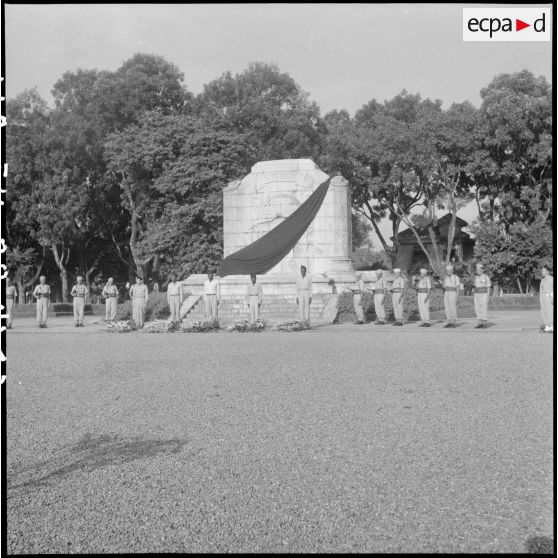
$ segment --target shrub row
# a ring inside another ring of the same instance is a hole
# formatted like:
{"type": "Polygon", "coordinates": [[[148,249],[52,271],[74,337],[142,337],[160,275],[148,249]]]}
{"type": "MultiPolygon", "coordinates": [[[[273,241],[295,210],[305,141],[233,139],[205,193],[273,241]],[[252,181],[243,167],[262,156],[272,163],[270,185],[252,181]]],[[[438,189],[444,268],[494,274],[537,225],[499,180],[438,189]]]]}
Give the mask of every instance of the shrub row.
{"type": "MultiPolygon", "coordinates": [[[[403,310],[404,316],[408,321],[419,320],[418,302],[416,289],[406,288],[403,293],[403,310]]],[[[353,294],[349,292],[344,292],[339,295],[338,304],[338,321],[345,321],[356,318],[353,299],[353,294]]],[[[430,312],[433,313],[444,309],[444,292],[440,289],[433,289],[430,294],[430,312]]],[[[375,321],[376,317],[372,293],[368,291],[363,294],[363,308],[367,321],[375,321]]],[[[386,319],[390,321],[394,320],[392,297],[389,293],[385,298],[384,302],[384,306],[386,313],[386,319]]]]}
{"type": "MultiPolygon", "coordinates": [[[[170,309],[167,302],[166,293],[152,291],[148,296],[145,319],[147,321],[155,319],[166,319],[170,314],[170,309]]],[[[133,315],[132,302],[133,301],[129,300],[117,305],[116,319],[119,321],[131,319],[133,315]]]]}

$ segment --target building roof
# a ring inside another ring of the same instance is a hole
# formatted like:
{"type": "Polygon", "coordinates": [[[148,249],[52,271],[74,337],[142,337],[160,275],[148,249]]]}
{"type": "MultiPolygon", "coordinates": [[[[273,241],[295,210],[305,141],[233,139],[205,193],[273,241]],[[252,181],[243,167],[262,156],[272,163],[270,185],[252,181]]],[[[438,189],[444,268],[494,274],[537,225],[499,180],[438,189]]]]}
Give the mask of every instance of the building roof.
{"type": "MultiPolygon", "coordinates": [[[[415,236],[411,228],[407,228],[399,233],[398,238],[400,239],[411,238],[415,239],[415,236]]],[[[448,225],[449,226],[451,219],[451,213],[447,213],[442,217],[438,219],[437,227],[448,225]]],[[[469,223],[460,217],[456,217],[456,231],[460,231],[469,225],[469,223]]],[[[423,234],[427,232],[427,227],[424,227],[418,230],[419,233],[423,234]]],[[[464,233],[467,231],[463,231],[464,233]]]]}

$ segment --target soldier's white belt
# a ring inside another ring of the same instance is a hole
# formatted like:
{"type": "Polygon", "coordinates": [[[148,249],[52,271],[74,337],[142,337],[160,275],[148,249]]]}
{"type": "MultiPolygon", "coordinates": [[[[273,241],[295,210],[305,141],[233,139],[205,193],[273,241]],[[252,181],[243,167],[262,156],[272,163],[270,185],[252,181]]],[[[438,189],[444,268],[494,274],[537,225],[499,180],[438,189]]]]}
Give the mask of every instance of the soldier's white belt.
{"type": "Polygon", "coordinates": [[[384,294],[384,289],[375,289],[375,294],[384,294]]]}
{"type": "Polygon", "coordinates": [[[78,294],[74,295],[74,298],[83,298],[86,296],[83,294],[78,294]]]}
{"type": "Polygon", "coordinates": [[[428,289],[424,288],[420,288],[416,291],[419,293],[427,293],[428,291],[428,289]]]}
{"type": "Polygon", "coordinates": [[[50,296],[50,294],[48,293],[38,293],[39,297],[49,298],[50,296]]]}
{"type": "Polygon", "coordinates": [[[396,288],[392,289],[392,292],[395,293],[401,293],[402,291],[402,289],[400,288],[396,288]]]}
{"type": "Polygon", "coordinates": [[[109,298],[114,297],[115,299],[117,295],[115,294],[107,294],[106,297],[109,298]]]}
{"type": "Polygon", "coordinates": [[[446,287],[445,290],[448,291],[457,291],[457,287],[446,287]]]}
{"type": "Polygon", "coordinates": [[[475,287],[475,294],[480,294],[487,293],[488,291],[487,287],[475,287]]]}
{"type": "Polygon", "coordinates": [[[13,295],[9,296],[11,295],[6,295],[6,299],[12,299],[13,301],[14,297],[13,295]]]}

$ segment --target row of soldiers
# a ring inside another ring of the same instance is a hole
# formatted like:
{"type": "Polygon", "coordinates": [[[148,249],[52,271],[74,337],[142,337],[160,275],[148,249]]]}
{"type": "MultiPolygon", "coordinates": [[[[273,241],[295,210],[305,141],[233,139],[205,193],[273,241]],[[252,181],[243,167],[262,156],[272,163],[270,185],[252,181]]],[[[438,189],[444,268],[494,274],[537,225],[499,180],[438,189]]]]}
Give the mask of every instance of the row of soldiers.
{"type": "MultiPolygon", "coordinates": [[[[395,319],[394,326],[403,326],[403,297],[406,281],[401,274],[401,269],[394,268],[395,279],[389,287],[380,269],[376,271],[376,279],[368,290],[361,274],[357,272],[356,286],[352,288],[354,305],[358,324],[364,323],[363,295],[367,290],[373,291],[377,326],[386,324],[385,299],[387,292],[391,293],[395,319]]],[[[487,310],[491,284],[490,278],[484,273],[482,263],[477,263],[474,284],[474,307],[478,323],[476,328],[487,328],[487,310]]],[[[442,282],[444,293],[444,304],[447,322],[444,327],[455,328],[457,319],[457,300],[460,287],[460,278],[454,274],[453,265],[447,265],[447,273],[442,282]]],[[[541,270],[540,297],[541,311],[545,325],[544,332],[553,332],[554,306],[553,278],[548,268],[543,266],[541,270]]],[[[309,323],[312,298],[312,281],[305,266],[301,266],[296,285],[296,300],[299,310],[299,319],[309,323]]],[[[132,303],[132,313],[134,321],[140,328],[144,326],[148,295],[148,290],[141,277],[137,277],[135,285],[127,286],[132,303]]],[[[417,285],[417,299],[420,317],[419,326],[430,327],[430,312],[429,305],[432,283],[425,269],[421,269],[417,285]]],[[[219,282],[210,271],[203,287],[203,293],[207,320],[217,320],[221,295],[219,282]]],[[[170,320],[174,323],[180,322],[180,309],[185,297],[182,283],[177,281],[177,274],[171,274],[167,290],[167,300],[170,311],[170,320]]],[[[41,276],[39,285],[34,288],[33,295],[37,303],[37,320],[39,329],[46,327],[51,291],[45,276],[41,276]]],[[[75,327],[83,327],[85,303],[88,291],[82,277],[78,275],[77,282],[72,288],[75,327]]],[[[263,289],[253,273],[245,293],[252,321],[258,320],[263,299],[263,289]]],[[[109,278],[101,293],[106,300],[106,323],[116,320],[118,291],[113,278],[109,278]]],[[[12,328],[14,303],[18,295],[8,276],[6,291],[8,329],[12,328]]]]}
{"type": "MultiPolygon", "coordinates": [[[[392,326],[403,326],[403,294],[407,281],[401,276],[401,269],[393,268],[395,278],[389,288],[381,270],[376,271],[376,278],[370,290],[374,295],[374,308],[376,316],[375,325],[384,325],[386,321],[386,314],[384,305],[387,292],[391,292],[395,321],[392,326]]],[[[476,267],[476,273],[474,283],[474,306],[478,323],[475,328],[487,328],[487,312],[491,283],[490,278],[483,272],[483,266],[480,262],[476,267]]],[[[455,328],[457,320],[457,298],[461,284],[458,276],[454,274],[454,268],[450,263],[446,268],[446,274],[442,281],[442,287],[444,291],[444,304],[447,322],[444,328],[455,328]]],[[[418,325],[422,327],[430,327],[430,296],[432,289],[431,279],[427,275],[427,270],[422,268],[416,285],[418,306],[420,318],[418,325]]],[[[357,272],[357,282],[353,292],[353,298],[358,324],[364,324],[364,312],[362,302],[363,295],[366,290],[362,275],[357,272]]]]}

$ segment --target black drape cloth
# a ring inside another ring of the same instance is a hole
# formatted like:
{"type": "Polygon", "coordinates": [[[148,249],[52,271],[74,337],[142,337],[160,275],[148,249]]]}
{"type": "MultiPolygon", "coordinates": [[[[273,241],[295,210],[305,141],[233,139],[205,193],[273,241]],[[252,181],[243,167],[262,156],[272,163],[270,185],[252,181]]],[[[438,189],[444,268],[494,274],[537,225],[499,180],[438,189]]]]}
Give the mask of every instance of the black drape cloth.
{"type": "Polygon", "coordinates": [[[330,179],[328,179],[317,188],[306,201],[287,218],[263,236],[247,246],[225,258],[220,265],[219,273],[220,277],[237,274],[264,274],[281,261],[297,243],[312,222],[320,208],[328,190],[330,179]]]}

